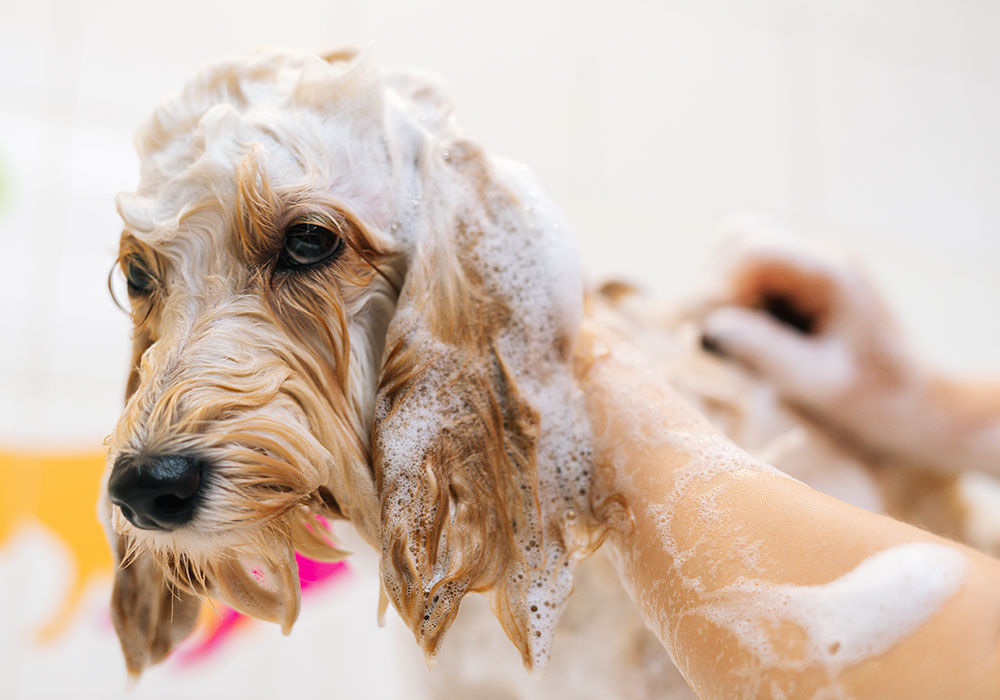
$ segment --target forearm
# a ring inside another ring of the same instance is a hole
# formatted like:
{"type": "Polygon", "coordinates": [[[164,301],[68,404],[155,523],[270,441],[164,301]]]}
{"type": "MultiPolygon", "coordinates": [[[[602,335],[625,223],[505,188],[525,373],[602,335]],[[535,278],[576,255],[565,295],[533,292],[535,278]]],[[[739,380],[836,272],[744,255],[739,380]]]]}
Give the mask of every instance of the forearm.
{"type": "MultiPolygon", "coordinates": [[[[893,385],[856,397],[848,397],[826,413],[826,419],[859,446],[944,472],[958,472],[971,469],[1000,475],[1000,385],[994,382],[974,380],[955,380],[938,375],[910,373],[905,384],[893,385]]],[[[821,408],[817,418],[822,424],[824,416],[821,408]]],[[[861,383],[859,394],[866,391],[866,383],[861,383]]]]}
{"type": "Polygon", "coordinates": [[[583,376],[604,482],[599,493],[622,496],[632,521],[611,536],[620,572],[646,619],[699,695],[706,698],[759,697],[812,697],[822,687],[856,697],[995,697],[1000,688],[995,642],[1000,625],[1000,608],[992,592],[1000,578],[1000,563],[895,521],[847,506],[751,460],[693,413],[664,386],[651,382],[639,365],[599,359],[583,376]]]}
{"type": "MultiPolygon", "coordinates": [[[[925,386],[927,419],[931,426],[925,435],[936,429],[938,434],[927,446],[926,457],[942,467],[957,470],[974,469],[1000,475],[1000,383],[975,379],[955,380],[944,377],[934,377],[925,386]]],[[[918,430],[912,430],[910,434],[916,436],[918,430]]]]}
{"type": "Polygon", "coordinates": [[[993,698],[1000,691],[994,643],[998,629],[993,582],[1000,580],[996,565],[954,545],[926,536],[921,531],[863,511],[843,512],[849,508],[803,486],[758,472],[722,474],[680,499],[650,490],[626,500],[646,506],[646,514],[636,512],[634,530],[614,538],[620,572],[648,621],[701,698],[763,697],[812,698],[825,689],[852,697],[993,698]],[[708,494],[725,517],[707,524],[702,516],[679,517],[669,525],[650,511],[648,499],[674,501],[676,509],[693,514],[708,494]],[[664,533],[682,546],[664,547],[664,533]]]}

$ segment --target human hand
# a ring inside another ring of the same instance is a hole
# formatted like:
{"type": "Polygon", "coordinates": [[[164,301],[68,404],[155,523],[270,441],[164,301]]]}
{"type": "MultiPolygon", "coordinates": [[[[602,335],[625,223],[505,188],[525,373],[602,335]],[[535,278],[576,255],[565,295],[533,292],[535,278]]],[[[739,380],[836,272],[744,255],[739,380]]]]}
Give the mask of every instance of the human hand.
{"type": "Polygon", "coordinates": [[[907,435],[910,413],[926,383],[922,369],[909,349],[902,334],[861,264],[841,251],[800,239],[794,239],[743,226],[727,245],[720,261],[722,283],[712,296],[711,310],[704,316],[702,342],[705,349],[742,364],[772,383],[781,396],[818,422],[842,432],[869,447],[893,451],[911,441],[907,435]]]}

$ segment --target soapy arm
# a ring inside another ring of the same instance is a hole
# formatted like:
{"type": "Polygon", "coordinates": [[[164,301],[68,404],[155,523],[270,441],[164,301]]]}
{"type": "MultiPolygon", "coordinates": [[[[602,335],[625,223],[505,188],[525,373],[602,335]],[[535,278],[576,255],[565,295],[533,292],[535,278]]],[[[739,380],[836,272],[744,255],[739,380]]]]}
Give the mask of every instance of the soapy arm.
{"type": "Polygon", "coordinates": [[[901,698],[992,698],[1000,696],[1000,594],[1000,562],[897,521],[855,508],[818,492],[758,462],[734,446],[675,395],[667,383],[649,375],[648,364],[612,332],[591,327],[579,352],[579,374],[594,427],[598,498],[621,497],[627,509],[617,519],[610,541],[622,578],[650,626],[701,698],[763,697],[810,698],[815,696],[901,698]]]}

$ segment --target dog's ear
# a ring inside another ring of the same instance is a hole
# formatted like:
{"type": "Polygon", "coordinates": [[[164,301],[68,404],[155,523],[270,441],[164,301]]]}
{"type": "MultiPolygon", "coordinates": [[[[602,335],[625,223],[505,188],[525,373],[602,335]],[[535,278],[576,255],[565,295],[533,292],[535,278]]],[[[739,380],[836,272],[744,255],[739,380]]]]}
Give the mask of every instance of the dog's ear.
{"type": "MultiPolygon", "coordinates": [[[[253,557],[237,555],[219,558],[206,567],[210,570],[205,573],[204,590],[207,595],[224,602],[234,609],[250,617],[280,624],[284,634],[289,634],[298,616],[300,608],[300,589],[297,561],[290,542],[286,541],[276,545],[266,555],[253,557]]],[[[201,591],[200,582],[188,583],[201,591]]]]}
{"type": "Polygon", "coordinates": [[[124,537],[118,536],[114,545],[117,565],[114,581],[111,604],[111,617],[120,641],[129,675],[137,676],[148,667],[164,659],[194,628],[201,605],[200,598],[168,583],[159,565],[148,552],[126,559],[126,543],[124,537]]]}
{"type": "Polygon", "coordinates": [[[389,326],[373,436],[373,461],[381,510],[382,580],[385,591],[429,657],[433,657],[466,592],[489,592],[497,615],[528,666],[545,663],[549,636],[571,586],[572,566],[584,549],[577,526],[588,524],[589,436],[568,364],[580,315],[582,288],[572,247],[566,241],[555,213],[520,181],[512,181],[472,143],[453,140],[423,167],[438,169],[425,175],[428,218],[419,225],[395,314],[389,326]]]}

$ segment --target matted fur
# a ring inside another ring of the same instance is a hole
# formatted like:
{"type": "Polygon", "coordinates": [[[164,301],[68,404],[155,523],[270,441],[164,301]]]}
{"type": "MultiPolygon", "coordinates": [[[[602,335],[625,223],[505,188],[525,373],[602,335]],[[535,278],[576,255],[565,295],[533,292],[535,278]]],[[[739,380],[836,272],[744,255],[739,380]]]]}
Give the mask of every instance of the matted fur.
{"type": "MultiPolygon", "coordinates": [[[[601,533],[589,502],[589,432],[569,365],[582,308],[582,287],[572,247],[559,217],[520,168],[487,156],[459,132],[441,90],[430,79],[410,73],[383,74],[352,54],[334,54],[327,60],[304,54],[274,54],[213,65],[157,110],[137,138],[143,177],[137,192],[120,196],[122,266],[138,260],[156,280],[152,294],[131,296],[134,350],[126,407],[109,443],[109,469],[122,454],[196,454],[207,463],[203,497],[191,523],[171,532],[137,530],[110,503],[104,505],[121,562],[114,600],[130,602],[174,586],[186,607],[189,593],[216,597],[249,614],[291,627],[299,610],[294,551],[325,560],[343,556],[318,516],[349,519],[379,552],[384,589],[428,656],[433,656],[465,593],[488,592],[498,617],[527,665],[544,665],[552,627],[570,591],[574,563],[593,549],[601,533]],[[292,272],[275,269],[287,227],[307,221],[338,232],[347,246],[335,262],[292,272]]],[[[135,605],[116,604],[115,622],[133,674],[155,661],[189,629],[187,616],[166,635],[162,615],[137,615],[135,605]]]]}

